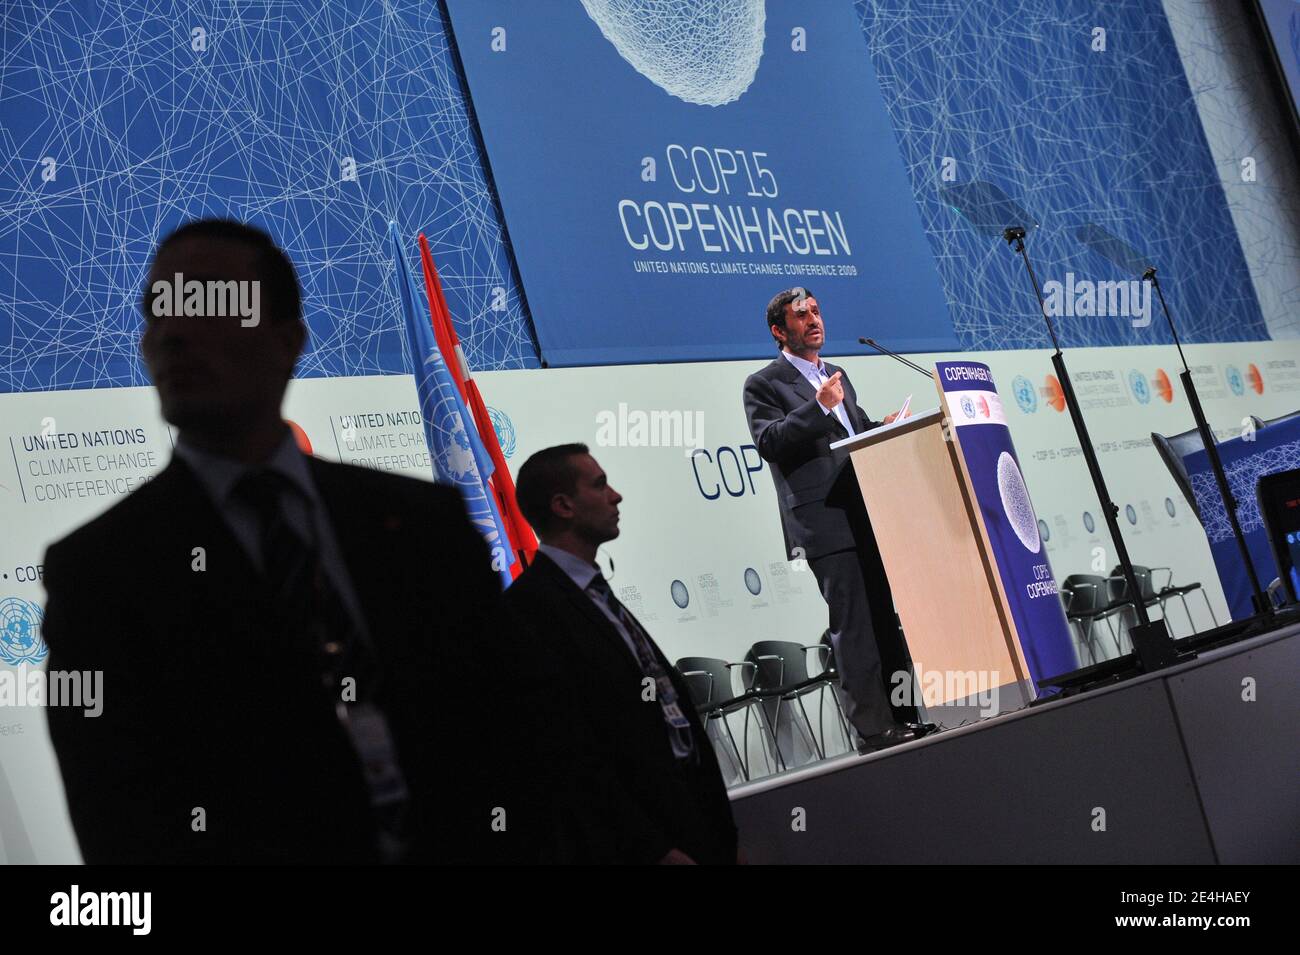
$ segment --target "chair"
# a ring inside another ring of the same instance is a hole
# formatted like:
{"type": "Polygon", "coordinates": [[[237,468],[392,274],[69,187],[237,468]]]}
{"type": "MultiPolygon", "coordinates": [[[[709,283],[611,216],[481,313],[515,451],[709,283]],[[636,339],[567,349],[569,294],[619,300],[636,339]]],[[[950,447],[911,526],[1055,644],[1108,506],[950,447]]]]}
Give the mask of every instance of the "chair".
{"type": "MultiPolygon", "coordinates": [[[[1207,603],[1207,608],[1217,628],[1217,620],[1206,593],[1199,582],[1179,586],[1172,583],[1172,570],[1168,567],[1149,567],[1134,564],[1133,569],[1140,591],[1139,598],[1144,606],[1149,608],[1158,606],[1162,615],[1169,624],[1172,637],[1172,622],[1168,620],[1166,602],[1178,596],[1182,601],[1192,635],[1197,631],[1186,600],[1186,594],[1199,590],[1207,603]],[[1164,571],[1167,576],[1163,587],[1155,588],[1153,580],[1155,571],[1164,571]]],[[[1122,613],[1120,634],[1123,635],[1123,623],[1131,612],[1124,607],[1134,607],[1136,603],[1128,598],[1128,588],[1120,567],[1117,565],[1106,579],[1108,594],[1111,605],[1120,609],[1122,613]]]]}
{"type": "MultiPolygon", "coordinates": [[[[1153,432],[1149,435],[1156,449],[1196,517],[1201,522],[1200,511],[1191,488],[1190,481],[1184,460],[1187,455],[1203,449],[1204,445],[1198,429],[1193,429],[1169,437],[1153,432]]],[[[1290,415],[1266,422],[1255,416],[1251,416],[1254,427],[1259,429],[1294,416],[1290,415]]]]}
{"type": "Polygon", "coordinates": [[[1273,418],[1263,422],[1263,427],[1271,427],[1275,425],[1291,421],[1300,418],[1300,409],[1290,413],[1273,418]]]}
{"type": "Polygon", "coordinates": [[[1217,618],[1214,612],[1207,593],[1199,582],[1193,582],[1182,585],[1175,585],[1172,581],[1172,571],[1170,567],[1149,567],[1152,574],[1156,571],[1164,571],[1167,575],[1164,586],[1154,590],[1155,594],[1160,604],[1162,614],[1168,619],[1165,604],[1176,597],[1181,599],[1189,624],[1190,634],[1196,634],[1196,626],[1191,615],[1186,599],[1187,594],[1199,591],[1205,601],[1214,626],[1218,627],[1217,618]]]}
{"type": "Polygon", "coordinates": [[[1079,627],[1080,639],[1094,665],[1097,659],[1093,641],[1093,628],[1098,620],[1106,623],[1116,647],[1116,651],[1120,653],[1120,643],[1109,618],[1122,610],[1126,603],[1116,604],[1112,602],[1108,579],[1099,575],[1074,574],[1067,576],[1061,586],[1060,590],[1067,618],[1070,623],[1079,627]]]}
{"type": "MultiPolygon", "coordinates": [[[[685,681],[697,711],[705,720],[706,729],[710,720],[721,720],[721,725],[731,749],[728,758],[734,755],[743,777],[747,781],[751,778],[746,737],[746,750],[743,756],[736,743],[727,716],[742,709],[746,710],[761,702],[759,695],[748,693],[739,696],[735,694],[730,670],[737,665],[721,659],[704,657],[685,657],[677,660],[675,665],[685,681]]],[[[771,738],[772,751],[779,759],[779,749],[774,734],[771,738]]],[[[782,765],[775,758],[771,765],[782,765]]],[[[746,734],[748,723],[748,712],[746,712],[746,734]]]]}
{"type": "Polygon", "coordinates": [[[1164,612],[1163,604],[1152,585],[1152,574],[1150,569],[1141,565],[1133,565],[1134,576],[1138,584],[1139,592],[1136,598],[1130,597],[1128,585],[1120,566],[1116,565],[1105,579],[1107,587],[1107,597],[1111,606],[1120,612],[1120,626],[1117,643],[1118,651],[1126,628],[1131,627],[1136,621],[1136,607],[1139,601],[1146,608],[1160,607],[1162,616],[1164,612]]]}
{"type": "Polygon", "coordinates": [[[809,676],[807,669],[807,652],[811,650],[823,653],[827,648],[820,644],[806,646],[790,641],[758,641],[752,645],[745,658],[746,668],[741,672],[746,688],[765,700],[774,702],[773,712],[767,718],[774,739],[782,703],[794,703],[803,717],[803,725],[818,758],[825,759],[824,737],[819,743],[802,699],[809,693],[831,686],[835,677],[825,670],[816,676],[809,676]]]}

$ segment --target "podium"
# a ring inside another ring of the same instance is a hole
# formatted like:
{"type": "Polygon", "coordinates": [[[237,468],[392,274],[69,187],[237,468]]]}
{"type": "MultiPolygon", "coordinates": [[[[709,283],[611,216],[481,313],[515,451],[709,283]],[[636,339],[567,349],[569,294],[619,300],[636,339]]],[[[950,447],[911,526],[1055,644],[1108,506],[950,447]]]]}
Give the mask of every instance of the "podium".
{"type": "Polygon", "coordinates": [[[942,404],[937,408],[834,443],[831,449],[844,451],[867,512],[911,657],[921,702],[927,707],[967,703],[979,690],[1016,691],[1021,700],[1034,698],[1034,680],[1077,667],[1074,643],[997,394],[986,365],[973,362],[943,362],[933,373],[942,404]]]}

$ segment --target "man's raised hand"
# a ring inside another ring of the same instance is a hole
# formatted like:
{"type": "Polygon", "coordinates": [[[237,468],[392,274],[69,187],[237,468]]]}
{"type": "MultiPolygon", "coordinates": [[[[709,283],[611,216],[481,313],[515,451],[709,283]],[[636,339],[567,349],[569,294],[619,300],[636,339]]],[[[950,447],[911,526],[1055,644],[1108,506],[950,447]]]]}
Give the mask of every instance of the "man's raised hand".
{"type": "Polygon", "coordinates": [[[836,371],[818,388],[816,397],[819,403],[827,409],[832,409],[841,403],[844,397],[840,371],[836,371]]]}

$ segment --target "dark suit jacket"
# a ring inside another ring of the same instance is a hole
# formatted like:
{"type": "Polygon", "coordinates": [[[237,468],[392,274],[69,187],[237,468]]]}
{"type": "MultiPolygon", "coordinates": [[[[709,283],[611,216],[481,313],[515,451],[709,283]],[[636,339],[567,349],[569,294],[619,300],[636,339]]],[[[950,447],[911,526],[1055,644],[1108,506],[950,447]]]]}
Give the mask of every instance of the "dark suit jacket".
{"type": "Polygon", "coordinates": [[[689,700],[688,688],[656,647],[660,664],[670,675],[691,722],[701,758],[695,766],[682,768],[674,758],[659,704],[642,700],[643,674],[619,633],[585,593],[552,560],[539,553],[531,566],[506,590],[505,603],[514,624],[507,690],[528,736],[501,783],[510,822],[508,850],[516,860],[586,863],[654,863],[675,847],[701,863],[726,864],[736,861],[737,837],[726,791],[711,746],[689,700]]]}
{"type": "MultiPolygon", "coordinates": [[[[293,635],[277,631],[255,570],[187,463],[177,457],[158,477],[47,550],[44,573],[48,597],[44,626],[51,670],[102,670],[104,703],[99,718],[85,718],[80,710],[48,708],[48,720],[82,854],[88,863],[358,862],[375,860],[372,816],[357,759],[313,668],[293,646],[293,635]],[[191,569],[196,546],[206,550],[206,570],[191,569]],[[194,809],[206,812],[206,832],[192,831],[194,809]]],[[[386,714],[410,793],[411,862],[468,856],[466,811],[478,812],[487,832],[487,809],[469,810],[470,788],[443,758],[450,740],[462,738],[463,703],[451,692],[474,665],[467,649],[481,642],[482,619],[499,603],[499,586],[482,540],[469,523],[458,494],[451,488],[312,458],[310,466],[380,658],[382,677],[376,700],[386,714]]]]}
{"type": "MultiPolygon", "coordinates": [[[[788,559],[799,557],[810,559],[856,547],[850,517],[844,508],[827,507],[826,500],[848,454],[843,451],[831,451],[830,444],[849,436],[836,415],[825,413],[816,400],[816,391],[789,360],[779,354],[772,363],[747,377],[744,387],[744,403],[751,434],[761,456],[769,462],[779,504],[788,559]]],[[[845,373],[841,375],[846,410],[858,433],[879,426],[858,407],[855,389],[845,373]]],[[[829,375],[843,369],[825,362],[829,375]]]]}

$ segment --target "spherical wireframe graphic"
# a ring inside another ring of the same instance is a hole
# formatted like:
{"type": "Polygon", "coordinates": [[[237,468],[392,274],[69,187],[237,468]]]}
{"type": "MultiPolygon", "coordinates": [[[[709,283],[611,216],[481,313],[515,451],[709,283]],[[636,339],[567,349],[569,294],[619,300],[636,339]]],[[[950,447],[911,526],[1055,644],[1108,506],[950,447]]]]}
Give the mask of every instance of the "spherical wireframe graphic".
{"type": "Polygon", "coordinates": [[[755,569],[751,568],[747,568],[744,573],[744,580],[746,587],[752,595],[756,596],[760,594],[762,587],[761,577],[755,569]]]}
{"type": "Polygon", "coordinates": [[[1174,502],[1171,498],[1166,497],[1164,503],[1167,514],[1172,518],[1176,516],[1176,508],[1174,502]]]}
{"type": "Polygon", "coordinates": [[[671,95],[689,103],[717,107],[731,102],[743,95],[754,80],[762,54],[765,35],[765,0],[580,0],[588,14],[625,61],[646,78],[671,95]]]}
{"type": "Polygon", "coordinates": [[[685,584],[680,580],[673,580],[671,584],[670,593],[675,604],[681,609],[685,609],[689,603],[689,591],[685,584]]]}
{"type": "Polygon", "coordinates": [[[1038,523],[1022,476],[1014,457],[1008,452],[1001,452],[997,464],[997,476],[999,492],[1004,513],[1020,541],[1030,552],[1037,553],[1042,549],[1038,523]]]}

